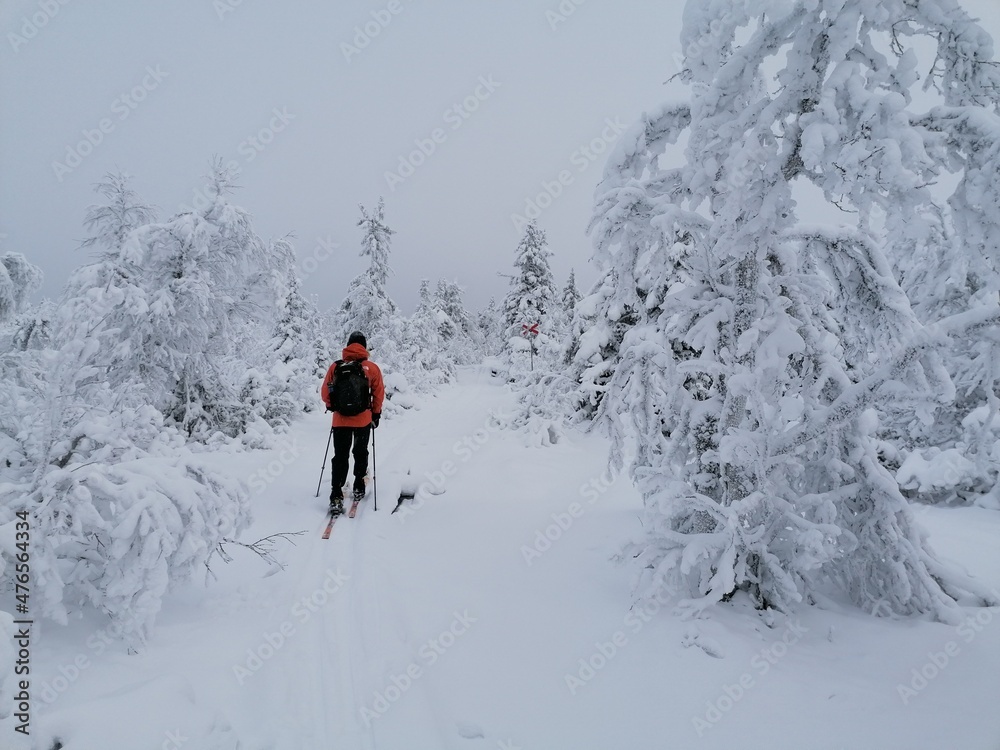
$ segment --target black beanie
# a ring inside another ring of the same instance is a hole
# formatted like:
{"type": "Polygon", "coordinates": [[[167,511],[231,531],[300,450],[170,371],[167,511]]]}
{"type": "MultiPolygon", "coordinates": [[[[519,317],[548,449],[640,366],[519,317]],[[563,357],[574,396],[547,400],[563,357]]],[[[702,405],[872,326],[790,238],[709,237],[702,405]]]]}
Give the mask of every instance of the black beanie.
{"type": "Polygon", "coordinates": [[[348,346],[355,343],[359,343],[362,347],[367,348],[367,344],[365,336],[359,331],[355,331],[350,334],[348,341],[348,346]]]}

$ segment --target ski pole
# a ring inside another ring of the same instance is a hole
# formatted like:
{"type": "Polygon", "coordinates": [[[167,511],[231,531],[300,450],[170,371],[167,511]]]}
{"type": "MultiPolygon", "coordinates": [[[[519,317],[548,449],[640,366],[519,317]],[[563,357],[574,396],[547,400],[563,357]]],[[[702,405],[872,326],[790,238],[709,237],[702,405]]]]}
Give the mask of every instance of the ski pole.
{"type": "Polygon", "coordinates": [[[325,470],[325,465],[329,449],[330,443],[332,439],[333,432],[333,428],[331,427],[326,448],[324,455],[319,481],[317,486],[316,497],[319,497],[320,487],[321,487],[323,474],[325,470]]]}
{"type": "Polygon", "coordinates": [[[373,489],[374,511],[377,511],[377,471],[375,445],[375,429],[373,425],[372,434],[372,479],[373,489]]]}

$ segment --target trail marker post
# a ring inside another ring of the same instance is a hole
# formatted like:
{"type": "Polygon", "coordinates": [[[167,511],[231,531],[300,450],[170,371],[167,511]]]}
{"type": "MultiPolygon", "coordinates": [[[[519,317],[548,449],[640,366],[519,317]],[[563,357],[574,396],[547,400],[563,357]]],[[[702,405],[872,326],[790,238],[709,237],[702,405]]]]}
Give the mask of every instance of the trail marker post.
{"type": "Polygon", "coordinates": [[[526,324],[522,324],[522,336],[523,336],[529,339],[530,364],[530,370],[533,372],[534,341],[532,337],[537,337],[539,333],[538,323],[534,323],[530,325],[526,324]]]}

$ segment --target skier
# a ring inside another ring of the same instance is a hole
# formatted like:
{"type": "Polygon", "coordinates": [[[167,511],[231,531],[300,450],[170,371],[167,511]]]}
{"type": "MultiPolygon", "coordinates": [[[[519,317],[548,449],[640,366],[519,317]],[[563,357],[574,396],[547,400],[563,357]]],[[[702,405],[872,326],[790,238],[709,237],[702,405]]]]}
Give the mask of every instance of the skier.
{"type": "Polygon", "coordinates": [[[368,467],[368,444],[371,428],[378,428],[384,397],[384,385],[380,367],[368,359],[366,338],[359,330],[350,334],[347,345],[342,351],[342,360],[333,363],[327,371],[321,389],[321,396],[328,409],[333,411],[332,425],[334,452],[332,463],[332,490],[329,502],[335,515],[343,512],[343,486],[347,480],[349,456],[353,451],[354,463],[354,475],[353,492],[356,499],[363,497],[365,490],[364,480],[368,467]]]}

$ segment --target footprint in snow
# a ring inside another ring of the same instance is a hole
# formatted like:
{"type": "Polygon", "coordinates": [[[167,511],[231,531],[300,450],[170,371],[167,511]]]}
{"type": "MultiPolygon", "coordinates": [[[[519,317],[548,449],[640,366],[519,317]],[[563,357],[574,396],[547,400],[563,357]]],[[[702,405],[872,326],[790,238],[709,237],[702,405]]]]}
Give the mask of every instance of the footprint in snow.
{"type": "Polygon", "coordinates": [[[461,721],[456,723],[457,730],[460,736],[466,739],[485,739],[485,733],[482,727],[474,723],[461,721]]]}
{"type": "Polygon", "coordinates": [[[694,646],[698,647],[708,655],[717,658],[725,658],[725,652],[721,644],[715,639],[701,633],[696,626],[692,626],[687,629],[682,638],[681,645],[688,648],[694,646]]]}

